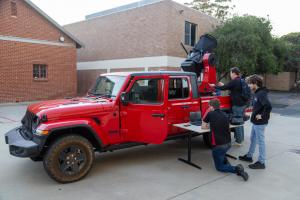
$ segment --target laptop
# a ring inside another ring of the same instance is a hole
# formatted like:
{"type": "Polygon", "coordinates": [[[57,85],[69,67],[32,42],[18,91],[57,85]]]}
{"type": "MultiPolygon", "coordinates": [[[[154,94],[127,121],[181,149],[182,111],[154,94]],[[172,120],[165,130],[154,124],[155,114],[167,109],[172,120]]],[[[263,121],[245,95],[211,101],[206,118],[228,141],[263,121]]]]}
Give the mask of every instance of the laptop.
{"type": "Polygon", "coordinates": [[[190,112],[190,124],[193,125],[197,126],[201,126],[202,124],[201,112],[200,111],[198,112],[190,112]]]}

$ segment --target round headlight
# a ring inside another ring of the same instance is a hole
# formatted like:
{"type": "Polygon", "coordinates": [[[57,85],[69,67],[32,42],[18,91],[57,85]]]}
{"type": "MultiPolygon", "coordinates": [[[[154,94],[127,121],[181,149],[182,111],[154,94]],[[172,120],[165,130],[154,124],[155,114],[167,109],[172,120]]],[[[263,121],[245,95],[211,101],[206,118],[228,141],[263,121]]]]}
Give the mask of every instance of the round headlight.
{"type": "Polygon", "coordinates": [[[32,130],[35,130],[39,124],[40,122],[40,120],[36,115],[33,119],[32,126],[32,130]]]}

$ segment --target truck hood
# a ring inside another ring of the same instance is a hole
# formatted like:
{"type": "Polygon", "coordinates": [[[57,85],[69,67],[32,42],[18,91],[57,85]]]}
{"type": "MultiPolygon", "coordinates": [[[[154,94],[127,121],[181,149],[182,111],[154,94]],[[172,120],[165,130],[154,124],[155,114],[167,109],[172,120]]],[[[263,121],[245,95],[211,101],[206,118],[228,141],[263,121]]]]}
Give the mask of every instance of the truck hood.
{"type": "Polygon", "coordinates": [[[111,111],[114,100],[110,99],[98,98],[75,98],[71,99],[65,99],[45,101],[29,105],[27,110],[35,114],[39,117],[46,115],[47,119],[51,121],[52,120],[57,120],[65,118],[69,118],[73,116],[79,117],[96,116],[105,111],[111,111]]]}

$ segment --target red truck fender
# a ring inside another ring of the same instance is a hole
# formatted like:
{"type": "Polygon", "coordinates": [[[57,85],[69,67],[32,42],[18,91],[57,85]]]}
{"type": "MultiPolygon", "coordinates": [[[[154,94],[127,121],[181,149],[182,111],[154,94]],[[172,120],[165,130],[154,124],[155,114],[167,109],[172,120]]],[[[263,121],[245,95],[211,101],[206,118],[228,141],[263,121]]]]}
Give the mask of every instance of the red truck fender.
{"type": "Polygon", "coordinates": [[[100,149],[106,145],[102,142],[106,140],[100,136],[102,135],[96,133],[100,133],[102,132],[98,130],[100,129],[96,127],[96,122],[95,122],[91,119],[82,119],[78,120],[73,120],[63,121],[44,123],[40,125],[37,129],[42,130],[46,130],[49,132],[47,138],[46,144],[50,144],[51,142],[59,137],[59,134],[70,134],[69,129],[72,133],[77,134],[82,136],[88,139],[95,148],[100,149]]]}

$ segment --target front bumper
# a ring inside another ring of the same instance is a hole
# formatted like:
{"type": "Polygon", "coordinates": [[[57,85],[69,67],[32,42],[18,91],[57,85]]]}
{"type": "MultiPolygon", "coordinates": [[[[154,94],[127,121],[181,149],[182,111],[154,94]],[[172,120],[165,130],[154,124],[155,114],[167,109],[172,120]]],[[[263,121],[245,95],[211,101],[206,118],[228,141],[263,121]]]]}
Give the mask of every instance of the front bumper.
{"type": "Polygon", "coordinates": [[[5,134],[5,140],[9,147],[10,154],[17,157],[34,157],[39,155],[43,147],[45,140],[45,138],[37,136],[34,136],[33,140],[25,139],[20,132],[20,127],[12,130],[5,134]]]}

